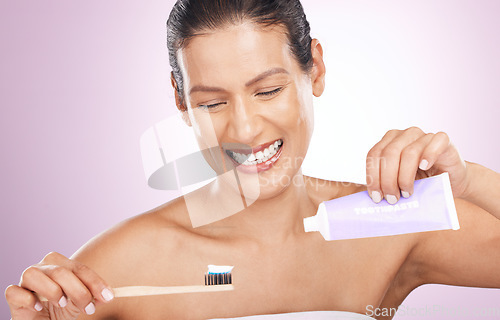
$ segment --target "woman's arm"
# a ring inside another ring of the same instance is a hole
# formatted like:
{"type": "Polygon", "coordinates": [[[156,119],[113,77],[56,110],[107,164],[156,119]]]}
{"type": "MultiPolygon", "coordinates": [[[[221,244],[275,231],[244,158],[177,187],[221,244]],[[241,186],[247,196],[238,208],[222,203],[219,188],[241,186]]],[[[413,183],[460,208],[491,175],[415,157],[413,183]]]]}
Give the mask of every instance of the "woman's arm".
{"type": "Polygon", "coordinates": [[[466,162],[467,166],[467,173],[468,185],[466,193],[460,197],[478,206],[487,211],[499,219],[500,219],[500,174],[476,163],[466,162]]]}
{"type": "MultiPolygon", "coordinates": [[[[41,262],[31,266],[23,272],[19,286],[10,286],[5,292],[13,320],[65,320],[104,319],[108,320],[119,319],[134,319],[134,315],[124,316],[124,311],[129,304],[126,299],[113,299],[112,288],[127,282],[134,283],[142,283],[141,279],[135,280],[144,269],[145,262],[148,257],[155,257],[154,242],[154,227],[160,225],[158,219],[148,218],[147,213],[125,221],[95,237],[82,247],[70,259],[58,253],[50,253],[41,262]],[[48,302],[39,302],[34,292],[48,299],[48,302]]],[[[167,241],[162,241],[164,251],[161,253],[166,254],[167,241]]]]}
{"type": "Polygon", "coordinates": [[[458,198],[455,202],[460,222],[460,229],[455,231],[451,230],[426,232],[420,233],[419,238],[409,257],[409,262],[417,274],[413,275],[419,278],[418,284],[429,284],[433,283],[440,284],[477,287],[500,288],[500,273],[498,269],[500,262],[500,220],[494,217],[484,210],[476,205],[458,198]]]}
{"type": "MultiPolygon", "coordinates": [[[[146,266],[151,266],[148,259],[155,256],[154,240],[156,235],[155,226],[161,225],[158,218],[154,218],[154,210],[149,213],[139,215],[122,222],[92,239],[71,256],[71,260],[85,265],[99,274],[113,288],[127,285],[144,283],[140,276],[148,271],[146,266]]],[[[113,299],[112,303],[97,306],[95,314],[90,316],[81,313],[77,320],[103,319],[110,320],[135,318],[130,313],[131,302],[126,299],[113,299]]],[[[164,254],[168,254],[166,248],[164,254]]]]}

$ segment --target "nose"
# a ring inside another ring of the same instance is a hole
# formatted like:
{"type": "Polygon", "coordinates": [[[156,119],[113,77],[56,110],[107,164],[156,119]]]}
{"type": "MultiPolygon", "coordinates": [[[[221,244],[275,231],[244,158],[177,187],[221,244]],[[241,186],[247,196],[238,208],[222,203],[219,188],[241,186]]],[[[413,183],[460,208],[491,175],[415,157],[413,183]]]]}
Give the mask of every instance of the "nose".
{"type": "Polygon", "coordinates": [[[237,142],[250,145],[261,132],[262,128],[262,122],[257,110],[251,106],[251,102],[246,102],[242,99],[238,99],[231,110],[231,115],[228,126],[228,135],[237,142]]]}

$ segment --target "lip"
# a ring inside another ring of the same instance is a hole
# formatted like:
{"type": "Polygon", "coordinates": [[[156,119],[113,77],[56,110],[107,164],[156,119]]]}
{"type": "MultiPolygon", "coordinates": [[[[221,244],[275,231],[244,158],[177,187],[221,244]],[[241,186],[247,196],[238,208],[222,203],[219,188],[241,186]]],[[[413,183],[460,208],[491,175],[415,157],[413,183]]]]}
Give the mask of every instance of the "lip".
{"type": "MultiPolygon", "coordinates": [[[[230,156],[228,155],[230,159],[234,164],[237,171],[248,174],[253,174],[261,172],[266,171],[272,168],[279,159],[283,150],[284,142],[283,143],[279,149],[274,156],[265,162],[263,162],[259,164],[247,166],[239,163],[230,156]]],[[[270,142],[267,146],[271,145],[271,143],[270,142]]],[[[263,149],[259,149],[257,152],[263,149]]]]}
{"type": "Polygon", "coordinates": [[[226,151],[228,150],[230,151],[248,155],[252,153],[256,154],[258,152],[263,150],[267,148],[276,141],[281,140],[283,141],[283,138],[279,138],[274,140],[273,141],[262,144],[255,147],[249,148],[238,148],[232,149],[234,148],[229,148],[225,149],[226,151]]]}

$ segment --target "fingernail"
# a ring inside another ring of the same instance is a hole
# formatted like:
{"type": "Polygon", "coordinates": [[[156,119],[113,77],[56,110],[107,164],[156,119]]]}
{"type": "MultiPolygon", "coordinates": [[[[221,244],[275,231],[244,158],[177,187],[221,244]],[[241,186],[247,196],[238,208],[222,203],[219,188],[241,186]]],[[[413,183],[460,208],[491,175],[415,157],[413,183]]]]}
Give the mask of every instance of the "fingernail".
{"type": "Polygon", "coordinates": [[[397,201],[397,197],[393,195],[387,195],[386,198],[387,202],[392,205],[396,203],[397,201]]]}
{"type": "Polygon", "coordinates": [[[107,288],[106,288],[104,289],[103,289],[101,294],[105,301],[111,301],[114,297],[114,296],[111,290],[107,288]]]}
{"type": "Polygon", "coordinates": [[[37,301],[34,307],[34,308],[36,311],[40,311],[44,308],[43,307],[41,303],[37,301]]]}
{"type": "Polygon", "coordinates": [[[376,191],[372,191],[371,196],[373,201],[377,203],[379,203],[382,199],[380,192],[376,191]]]}
{"type": "Polygon", "coordinates": [[[419,167],[422,170],[427,170],[428,166],[428,164],[429,164],[427,160],[424,159],[420,162],[419,167]]]}
{"type": "Polygon", "coordinates": [[[63,308],[67,305],[67,300],[65,296],[62,296],[60,300],[59,301],[59,305],[62,309],[63,308]]]}
{"type": "Polygon", "coordinates": [[[92,302],[88,304],[85,308],[85,310],[86,314],[90,315],[95,313],[95,307],[93,303],[92,302]]]}
{"type": "Polygon", "coordinates": [[[404,198],[409,198],[410,196],[409,192],[403,191],[401,193],[404,198]]]}

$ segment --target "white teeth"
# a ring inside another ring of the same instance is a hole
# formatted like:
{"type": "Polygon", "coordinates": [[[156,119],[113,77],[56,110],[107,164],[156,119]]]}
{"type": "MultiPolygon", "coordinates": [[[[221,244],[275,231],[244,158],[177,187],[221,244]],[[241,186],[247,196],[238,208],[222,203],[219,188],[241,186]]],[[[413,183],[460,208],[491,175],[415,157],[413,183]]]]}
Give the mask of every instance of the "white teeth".
{"type": "Polygon", "coordinates": [[[237,153],[233,153],[233,155],[234,159],[238,161],[239,163],[241,156],[241,154],[237,153]]]}
{"type": "Polygon", "coordinates": [[[276,141],[265,149],[254,154],[247,155],[249,154],[241,154],[236,152],[228,151],[228,154],[239,163],[247,166],[252,165],[259,164],[265,162],[268,164],[272,163],[269,160],[276,154],[279,148],[282,144],[282,139],[276,141]]]}

